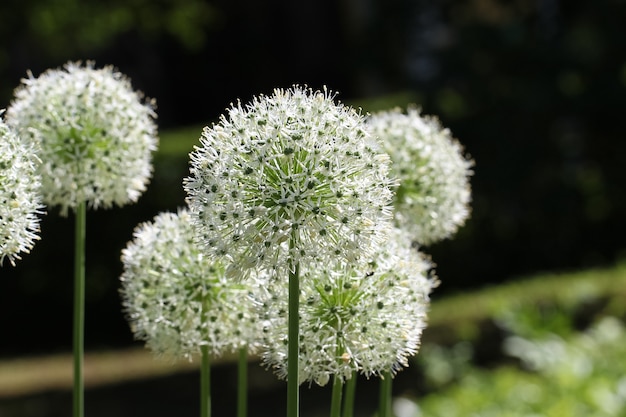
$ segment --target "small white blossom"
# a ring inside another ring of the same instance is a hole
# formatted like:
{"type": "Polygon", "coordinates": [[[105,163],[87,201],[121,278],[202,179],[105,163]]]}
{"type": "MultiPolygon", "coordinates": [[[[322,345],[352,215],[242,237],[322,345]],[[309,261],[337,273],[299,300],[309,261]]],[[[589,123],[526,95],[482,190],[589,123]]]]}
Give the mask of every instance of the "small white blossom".
{"type": "MultiPolygon", "coordinates": [[[[343,263],[335,266],[322,264],[316,269],[310,269],[303,274],[300,301],[300,329],[299,382],[311,381],[323,386],[334,375],[348,380],[354,370],[369,376],[390,372],[394,374],[408,364],[408,358],[417,353],[426,320],[430,292],[439,283],[431,272],[432,265],[429,260],[415,249],[399,230],[395,230],[390,239],[379,251],[374,261],[365,267],[357,268],[343,263]]],[[[265,331],[261,356],[264,363],[275,370],[279,377],[287,378],[288,347],[287,326],[288,326],[286,289],[283,285],[269,288],[269,296],[260,309],[265,331]]]]}
{"type": "Polygon", "coordinates": [[[163,213],[156,216],[152,223],[143,223],[135,229],[134,238],[121,253],[124,269],[121,277],[123,306],[136,338],[145,341],[148,348],[160,355],[191,358],[201,352],[201,346],[207,346],[212,354],[218,355],[245,347],[253,351],[260,337],[260,328],[251,295],[253,287],[226,279],[224,266],[209,260],[194,240],[193,226],[187,210],[181,210],[177,213],[163,213]]]}
{"type": "Polygon", "coordinates": [[[35,142],[39,148],[43,201],[50,206],[60,206],[62,215],[66,215],[68,210],[76,208],[79,203],[86,202],[93,208],[121,205],[136,201],[145,189],[152,172],[152,154],[157,145],[154,103],[150,101],[144,103],[141,94],[132,90],[129,80],[111,67],[95,69],[92,63],[82,66],[78,63],[67,63],[63,69],[48,70],[35,79],[31,73],[15,91],[15,97],[7,111],[7,123],[15,129],[22,139],[35,142]]]}
{"type": "Polygon", "coordinates": [[[211,253],[228,258],[238,270],[232,270],[233,276],[245,275],[245,270],[259,266],[270,270],[285,267],[287,258],[294,264],[319,259],[340,258],[350,262],[366,257],[385,237],[391,221],[392,183],[388,176],[389,159],[367,132],[362,117],[354,110],[335,103],[330,93],[296,87],[288,90],[276,89],[273,95],[256,97],[248,106],[233,105],[217,124],[203,130],[200,146],[191,153],[190,177],[186,178],[184,185],[201,240],[211,253]]]}
{"type": "Polygon", "coordinates": [[[0,267],[6,257],[13,266],[15,261],[21,259],[20,253],[28,253],[39,238],[38,233],[40,229],[38,215],[43,213],[40,191],[40,178],[36,173],[37,157],[32,146],[20,140],[13,130],[8,127],[0,116],[0,267]]]}
{"type": "Polygon", "coordinates": [[[457,140],[453,139],[449,130],[442,127],[436,118],[421,116],[417,109],[409,108],[405,114],[399,109],[372,114],[367,120],[370,131],[379,138],[386,152],[390,155],[392,162],[392,173],[400,180],[394,203],[396,222],[399,227],[408,229],[416,242],[423,245],[433,243],[451,236],[463,225],[470,214],[469,204],[471,199],[471,192],[469,178],[472,174],[473,162],[465,157],[463,148],[457,140]]]}

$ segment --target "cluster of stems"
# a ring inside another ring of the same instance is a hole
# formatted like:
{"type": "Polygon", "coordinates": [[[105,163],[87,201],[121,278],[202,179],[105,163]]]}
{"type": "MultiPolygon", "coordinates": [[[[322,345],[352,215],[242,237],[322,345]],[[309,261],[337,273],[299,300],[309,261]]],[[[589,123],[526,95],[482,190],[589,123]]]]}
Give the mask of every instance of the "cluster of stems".
{"type": "MultiPolygon", "coordinates": [[[[211,128],[206,126],[199,146],[190,155],[190,176],[184,180],[188,209],[199,250],[192,248],[186,270],[166,264],[136,268],[136,272],[127,272],[121,281],[130,282],[143,272],[174,285],[174,274],[188,277],[198,272],[200,281],[191,281],[184,286],[191,298],[164,301],[186,305],[201,299],[202,306],[193,320],[175,325],[156,336],[147,333],[145,325],[142,336],[150,346],[151,337],[183,338],[188,330],[210,337],[208,303],[220,303],[202,291],[212,287],[200,266],[200,258],[228,264],[220,272],[238,282],[253,274],[267,276],[287,289],[277,293],[287,297],[286,362],[271,365],[286,368],[287,390],[287,417],[299,417],[299,388],[303,378],[323,384],[332,376],[330,417],[353,417],[358,372],[381,377],[378,417],[391,417],[392,381],[396,370],[408,365],[406,358],[417,351],[430,290],[435,284],[434,279],[412,280],[411,273],[421,275],[423,271],[403,272],[395,269],[393,249],[376,261],[380,247],[384,247],[394,223],[392,202],[396,191],[408,192],[402,181],[389,175],[390,159],[359,113],[334,102],[333,94],[295,87],[290,90],[275,90],[274,95],[257,97],[247,106],[235,105],[211,128]],[[414,317],[420,322],[393,334],[391,323],[382,318],[375,329],[387,338],[410,339],[401,347],[386,347],[390,360],[378,366],[375,355],[360,355],[359,346],[371,351],[378,348],[362,336],[373,332],[368,321],[358,325],[357,336],[343,335],[347,314],[322,312],[316,317],[303,316],[301,296],[318,265],[327,265],[330,282],[335,274],[345,274],[346,299],[356,304],[338,306],[366,318],[387,307],[387,301],[372,301],[378,290],[357,288],[369,285],[365,278],[375,274],[387,289],[396,286],[409,296],[402,309],[414,315],[397,319],[409,323],[414,317]],[[333,328],[339,339],[331,354],[336,362],[314,376],[300,375],[302,352],[317,349],[301,343],[310,335],[303,334],[301,316],[333,328]],[[327,316],[332,324],[322,323],[327,316]]],[[[119,187],[107,197],[94,197],[93,201],[80,197],[99,192],[96,179],[81,178],[86,190],[60,191],[51,201],[64,201],[62,196],[71,194],[76,203],[61,210],[74,209],[75,219],[73,355],[74,364],[73,416],[84,417],[85,240],[87,208],[134,200],[143,189],[151,167],[144,167],[135,183],[140,185],[128,196],[121,196],[119,187]]],[[[125,138],[109,137],[96,108],[82,108],[70,114],[82,114],[87,120],[59,120],[58,132],[73,132],[69,161],[78,173],[93,142],[109,141],[117,147],[125,138]],[[76,134],[78,125],[89,126],[91,130],[76,134]],[[93,131],[99,136],[95,139],[88,136],[93,131]]],[[[194,350],[200,354],[200,417],[211,416],[211,356],[221,350],[205,339],[198,339],[194,350]]],[[[247,385],[248,345],[238,345],[238,417],[247,417],[247,385]]],[[[41,89],[36,79],[28,79],[11,114],[16,119],[20,109],[29,109],[30,90],[59,95],[43,76],[41,89]]],[[[390,113],[370,121],[372,131],[387,132],[400,118],[409,117],[413,138],[421,134],[415,123],[417,112],[410,111],[408,117],[390,113]]],[[[437,184],[440,189],[460,190],[462,201],[448,203],[447,214],[457,220],[447,233],[463,221],[455,211],[457,206],[465,210],[469,190],[465,184],[437,184]]],[[[136,152],[152,152],[156,146],[152,139],[154,125],[143,120],[138,130],[146,144],[136,152]]],[[[133,304],[133,289],[125,287],[125,304],[131,320],[139,321],[140,311],[133,304]]],[[[84,70],[76,65],[67,65],[69,76],[92,78],[94,70],[91,63],[84,70]]],[[[457,163],[457,177],[466,179],[471,163],[457,163]]],[[[137,97],[120,100],[120,109],[127,112],[137,97]]],[[[136,254],[127,248],[122,257],[126,268],[136,254]]],[[[174,340],[187,356],[191,337],[184,342],[174,340]]],[[[136,287],[155,294],[147,280],[136,287]]],[[[151,106],[144,106],[144,117],[154,117],[151,106]]],[[[146,259],[162,258],[161,253],[147,254],[146,259]]],[[[121,79],[118,73],[112,75],[111,86],[121,79]]],[[[268,326],[280,326],[282,322],[268,320],[268,326]]],[[[186,246],[192,239],[186,235],[181,240],[186,246]]],[[[421,208],[436,218],[431,207],[421,208]]],[[[78,101],[71,97],[65,97],[72,106],[78,101]]],[[[38,127],[22,126],[28,133],[38,127]]],[[[115,126],[116,132],[133,130],[115,126]]],[[[40,137],[56,133],[42,130],[40,137]]],[[[438,177],[437,167],[429,175],[438,177]]],[[[138,157],[130,153],[118,157],[138,157]]],[[[57,143],[59,138],[51,137],[50,142],[57,143]]],[[[419,189],[413,177],[411,186],[419,189]]],[[[149,303],[163,302],[155,297],[149,303]]],[[[451,165],[447,160],[439,165],[451,165]]]]}

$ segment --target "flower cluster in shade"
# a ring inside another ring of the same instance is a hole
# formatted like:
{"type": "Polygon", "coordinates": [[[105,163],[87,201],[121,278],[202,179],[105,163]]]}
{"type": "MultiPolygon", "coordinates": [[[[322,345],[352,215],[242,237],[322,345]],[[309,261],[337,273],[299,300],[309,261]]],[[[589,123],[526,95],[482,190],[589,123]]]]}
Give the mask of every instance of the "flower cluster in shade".
{"type": "Polygon", "coordinates": [[[6,120],[23,140],[31,141],[39,147],[40,166],[43,200],[48,206],[60,206],[62,216],[84,202],[92,208],[118,206],[137,200],[146,187],[152,172],[152,152],[156,149],[158,140],[155,119],[154,103],[133,90],[129,80],[122,74],[111,67],[96,69],[93,64],[67,63],[64,68],[48,70],[36,78],[31,74],[22,81],[22,85],[16,89],[14,99],[6,112],[6,120]]]}
{"type": "Polygon", "coordinates": [[[44,208],[40,193],[40,179],[36,172],[38,160],[33,145],[22,141],[18,136],[0,117],[0,267],[6,257],[13,266],[15,261],[21,259],[21,253],[28,253],[39,238],[39,232],[40,228],[38,215],[43,213],[44,208]]]}
{"type": "Polygon", "coordinates": [[[399,181],[394,203],[396,224],[400,227],[408,230],[419,244],[426,245],[452,236],[463,225],[470,214],[471,189],[469,179],[472,174],[473,161],[467,158],[460,143],[452,137],[450,131],[440,125],[438,119],[421,115],[418,109],[409,107],[405,113],[398,108],[373,114],[367,118],[367,124],[372,134],[380,138],[385,151],[389,154],[392,161],[392,171],[399,181]]]}
{"type": "MultiPolygon", "coordinates": [[[[356,372],[369,376],[374,375],[394,374],[408,364],[408,358],[418,352],[422,332],[425,327],[430,291],[439,284],[429,259],[414,248],[408,238],[402,231],[395,229],[386,243],[380,247],[372,262],[360,267],[343,263],[320,265],[303,273],[301,281],[300,312],[299,383],[307,381],[323,385],[334,375],[347,380],[356,372]]],[[[287,296],[285,286],[269,286],[267,298],[261,307],[260,312],[264,328],[262,359],[267,366],[274,369],[279,377],[286,378],[288,361],[287,312],[287,296]]]]}
{"type": "Polygon", "coordinates": [[[260,95],[244,106],[240,103],[231,106],[216,124],[203,130],[199,145],[191,154],[190,176],[184,182],[188,203],[197,228],[199,237],[210,253],[223,258],[237,267],[228,272],[234,276],[245,276],[247,270],[257,268],[269,270],[331,259],[342,259],[350,264],[368,258],[375,246],[385,240],[392,218],[393,181],[389,177],[389,159],[367,130],[362,116],[352,109],[335,103],[332,93],[295,86],[288,90],[276,89],[271,96],[260,95]]]}
{"type": "Polygon", "coordinates": [[[176,213],[162,213],[156,216],[152,222],[140,224],[135,230],[134,238],[122,252],[123,272],[121,277],[123,306],[136,338],[145,341],[147,347],[157,354],[175,358],[184,357],[191,358],[200,353],[202,346],[206,346],[211,354],[217,355],[246,348],[253,352],[260,338],[261,330],[253,301],[254,287],[247,283],[238,283],[226,278],[223,265],[208,258],[194,240],[194,230],[188,210],[181,209],[176,213]]]}

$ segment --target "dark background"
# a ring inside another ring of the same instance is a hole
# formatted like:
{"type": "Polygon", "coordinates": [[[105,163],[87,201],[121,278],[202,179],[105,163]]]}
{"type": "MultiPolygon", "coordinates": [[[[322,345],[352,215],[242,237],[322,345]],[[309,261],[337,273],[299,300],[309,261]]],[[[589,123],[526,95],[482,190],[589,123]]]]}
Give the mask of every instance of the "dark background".
{"type": "MultiPolygon", "coordinates": [[[[14,89],[29,68],[35,75],[71,60],[95,60],[97,65],[113,64],[132,79],[134,87],[157,99],[160,130],[212,122],[233,101],[299,83],[318,88],[326,84],[343,101],[367,108],[373,97],[392,96],[402,105],[411,100],[441,119],[476,161],[473,189],[472,217],[455,238],[428,248],[443,283],[432,298],[498,283],[541,271],[559,271],[614,264],[625,256],[623,216],[626,210],[623,196],[626,118],[626,0],[536,0],[394,0],[288,1],[112,0],[107,2],[68,0],[4,0],[0,5],[0,108],[8,106],[14,89]]],[[[42,241],[14,268],[6,263],[0,270],[0,356],[70,350],[71,340],[73,217],[61,218],[53,207],[42,220],[42,241]]],[[[181,182],[187,171],[187,156],[157,156],[153,182],[137,205],[88,213],[87,250],[87,349],[124,346],[133,342],[118,301],[119,254],[137,225],[164,210],[174,210],[185,202],[181,182]]]]}

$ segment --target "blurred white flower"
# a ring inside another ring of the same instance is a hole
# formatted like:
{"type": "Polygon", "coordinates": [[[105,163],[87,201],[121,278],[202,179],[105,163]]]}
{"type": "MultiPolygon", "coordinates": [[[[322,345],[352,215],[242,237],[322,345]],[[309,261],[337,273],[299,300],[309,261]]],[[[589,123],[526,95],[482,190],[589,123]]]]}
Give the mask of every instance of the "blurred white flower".
{"type": "Polygon", "coordinates": [[[143,223],[135,229],[134,238],[122,252],[123,272],[121,277],[123,306],[136,338],[145,341],[148,348],[158,354],[174,357],[192,357],[201,352],[201,346],[207,346],[212,354],[217,355],[238,350],[245,347],[253,351],[260,337],[260,329],[251,296],[252,286],[226,279],[223,265],[209,260],[194,240],[193,226],[187,210],[179,210],[178,214],[166,213],[158,214],[151,223],[143,223]]]}
{"type": "Polygon", "coordinates": [[[393,415],[400,417],[417,417],[421,416],[420,410],[418,404],[414,401],[405,397],[394,397],[392,403],[393,415]]]}
{"type": "Polygon", "coordinates": [[[67,63],[63,69],[48,70],[35,79],[31,73],[15,91],[15,97],[7,111],[6,120],[22,139],[34,142],[39,148],[43,201],[50,206],[60,206],[62,216],[82,202],[86,202],[91,208],[106,207],[135,202],[145,189],[152,172],[152,153],[157,147],[157,136],[153,101],[144,102],[141,94],[133,91],[129,80],[111,67],[95,69],[92,63],[83,66],[79,63],[67,63]]]}
{"type": "Polygon", "coordinates": [[[38,161],[33,146],[20,140],[16,134],[0,117],[0,267],[6,257],[13,266],[15,261],[21,259],[20,253],[28,253],[39,238],[38,234],[40,230],[38,214],[43,214],[44,207],[41,202],[40,187],[40,179],[36,172],[36,168],[38,161]]]}
{"type": "Polygon", "coordinates": [[[211,253],[225,257],[238,268],[232,271],[233,276],[245,276],[245,269],[261,267],[271,270],[310,261],[338,258],[351,262],[368,257],[375,246],[384,240],[391,222],[392,182],[388,176],[389,159],[367,132],[362,117],[352,109],[334,103],[331,93],[296,87],[288,90],[276,89],[272,95],[255,97],[247,106],[233,105],[217,124],[204,129],[200,144],[191,155],[190,177],[186,178],[184,185],[201,240],[211,253]]]}
{"type": "MultiPolygon", "coordinates": [[[[312,268],[303,273],[300,300],[300,331],[299,382],[312,381],[320,385],[326,384],[334,374],[348,380],[354,371],[370,376],[389,372],[393,374],[408,365],[408,358],[417,353],[426,320],[430,292],[439,283],[432,273],[432,265],[428,259],[411,246],[409,240],[404,238],[399,230],[395,230],[390,240],[380,248],[375,261],[362,268],[343,263],[334,267],[330,264],[312,268]]],[[[264,324],[264,341],[261,354],[264,363],[275,370],[279,377],[287,378],[287,303],[286,290],[283,285],[269,288],[269,297],[261,307],[261,318],[264,324]]]]}
{"type": "Polygon", "coordinates": [[[371,133],[380,139],[384,149],[392,159],[391,171],[400,180],[394,203],[396,222],[399,227],[408,229],[415,241],[422,245],[433,243],[452,236],[470,215],[469,205],[471,198],[469,178],[472,174],[473,161],[465,157],[463,148],[457,140],[453,139],[449,130],[442,127],[436,118],[423,116],[414,108],[409,108],[406,113],[398,109],[372,114],[366,121],[371,133]]]}

